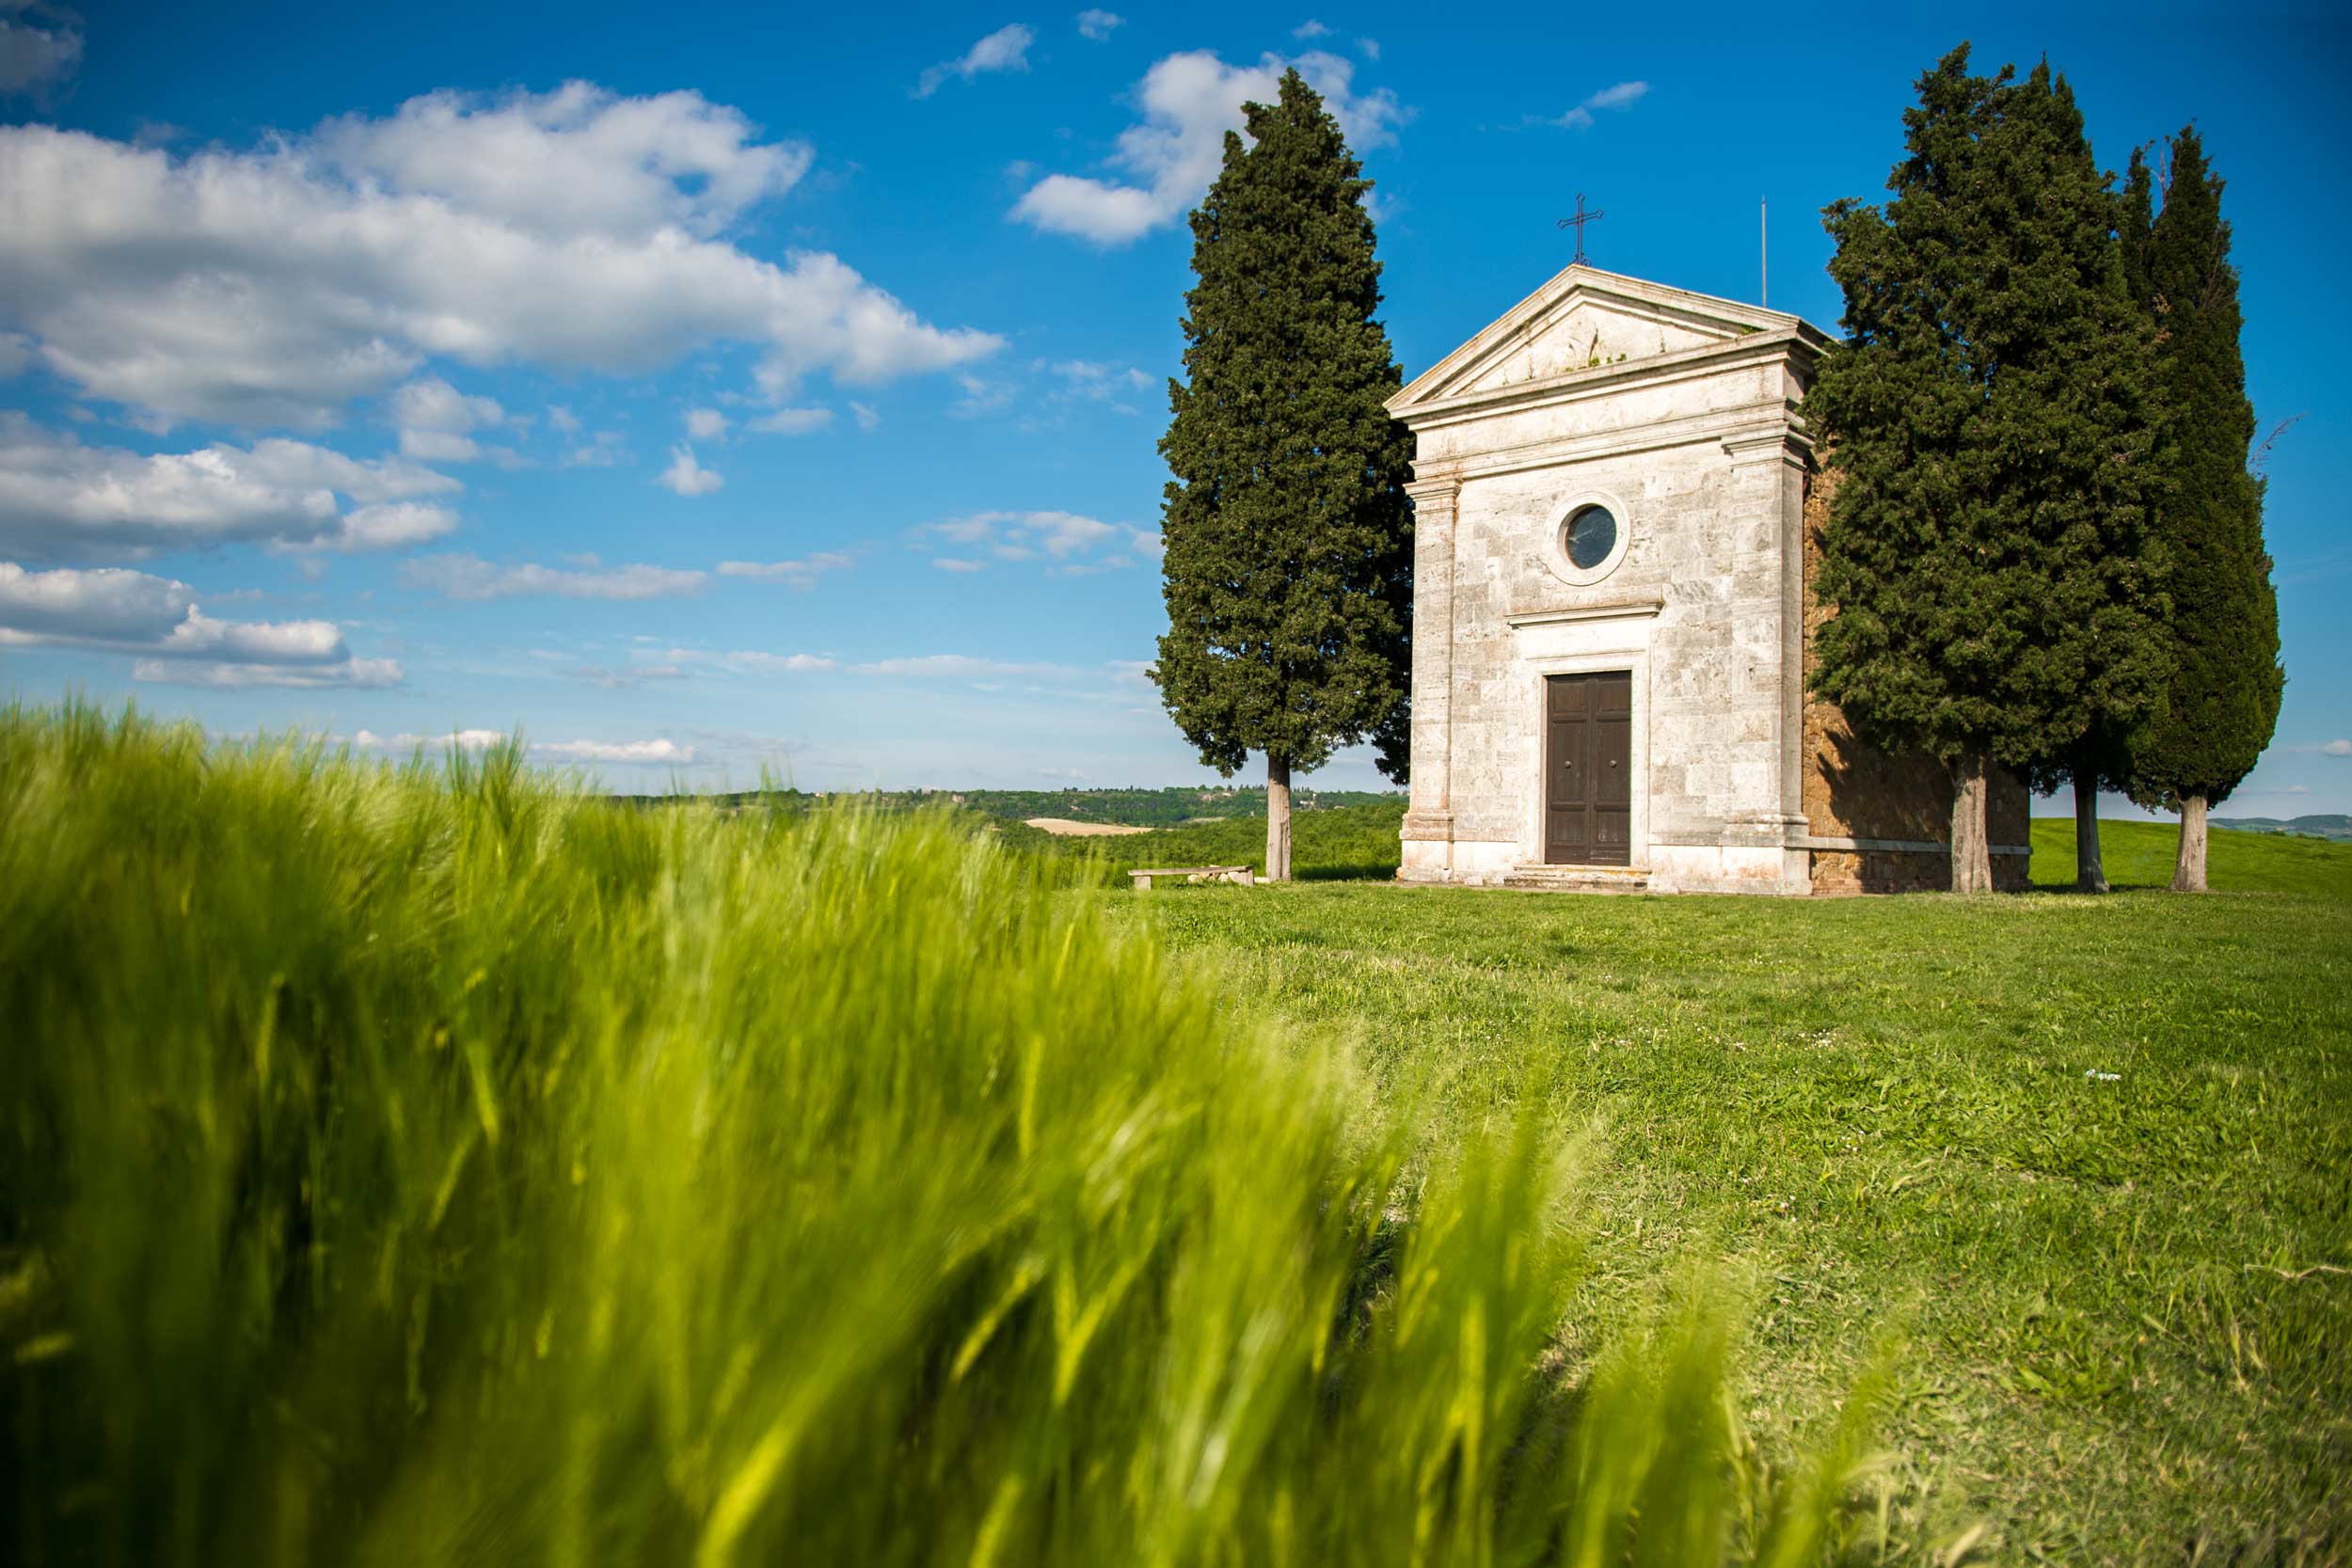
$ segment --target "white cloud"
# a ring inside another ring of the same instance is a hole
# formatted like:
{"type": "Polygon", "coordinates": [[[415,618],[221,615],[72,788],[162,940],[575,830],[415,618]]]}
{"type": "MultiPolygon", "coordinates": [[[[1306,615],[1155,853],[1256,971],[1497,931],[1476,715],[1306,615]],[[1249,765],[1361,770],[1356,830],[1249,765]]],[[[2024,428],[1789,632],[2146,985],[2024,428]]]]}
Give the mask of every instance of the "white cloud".
{"type": "Polygon", "coordinates": [[[597,432],[589,443],[575,448],[564,458],[564,467],[612,467],[626,455],[622,437],[617,431],[597,432]]]}
{"type": "Polygon", "coordinates": [[[587,82],[573,81],[547,94],[516,93],[494,99],[445,90],[409,100],[389,119],[350,115],[322,125],[311,141],[316,152],[351,178],[507,218],[540,234],[591,239],[677,230],[705,240],[720,232],[755,203],[790,190],[814,164],[814,150],[802,142],[757,143],[757,128],[739,111],[689,90],[626,99],[587,82]]]}
{"type": "MultiPolygon", "coordinates": [[[[940,520],[916,531],[918,536],[935,537],[962,545],[982,545],[997,559],[1009,561],[1035,560],[1041,554],[1061,562],[1120,535],[1120,528],[1085,515],[1056,510],[995,511],[940,520]]],[[[966,570],[971,566],[942,563],[945,570],[966,570]]]]}
{"type": "Polygon", "coordinates": [[[789,187],[810,161],[799,144],[757,144],[741,115],[689,93],[625,99],[578,83],[548,95],[478,99],[443,93],[412,101],[388,119],[349,118],[243,152],[209,149],[186,155],[40,125],[0,126],[0,325],[31,331],[43,365],[82,391],[161,418],[324,427],[350,399],[386,393],[433,356],[481,367],[518,361],[625,375],[660,370],[700,345],[738,341],[762,350],[763,386],[787,387],[813,371],[861,383],[967,363],[1002,346],[993,334],[930,326],[832,254],[793,253],[783,266],[740,250],[719,235],[753,203],[789,187]]]}
{"type": "Polygon", "coordinates": [[[501,565],[463,553],[424,557],[402,563],[399,579],[405,586],[439,593],[449,598],[476,602],[515,596],[546,595],[579,599],[636,600],[700,593],[708,577],[701,571],[636,564],[596,570],[567,570],[533,563],[501,565]]]}
{"type": "Polygon", "coordinates": [[[459,525],[455,515],[444,507],[416,502],[395,502],[361,507],[345,515],[342,530],[320,544],[346,551],[397,548],[428,542],[453,532],[459,525]]]}
{"type": "MultiPolygon", "coordinates": [[[[792,436],[815,433],[829,428],[834,416],[832,409],[818,406],[784,408],[748,420],[746,428],[757,433],[792,436]]],[[[853,410],[864,405],[852,404],[853,410]]]]}
{"type": "Polygon", "coordinates": [[[686,411],[684,421],[689,437],[693,440],[717,441],[723,439],[729,421],[722,412],[709,408],[696,407],[686,411]]]}
{"type": "Polygon", "coordinates": [[[656,481],[680,497],[692,498],[707,494],[720,488],[723,483],[722,475],[699,466],[690,446],[682,443],[671,448],[672,464],[656,481]]]}
{"type": "Polygon", "coordinates": [[[287,487],[326,487],[363,504],[405,499],[418,496],[453,494],[464,488],[456,479],[397,458],[359,460],[324,447],[288,438],[266,438],[243,451],[223,442],[208,450],[265,483],[287,487]]]}
{"type": "Polygon", "coordinates": [[[1011,382],[987,378],[969,373],[960,373],[957,379],[964,393],[950,408],[950,414],[959,418],[974,418],[1002,410],[1012,403],[1018,389],[1011,382]]]}
{"type": "Polygon", "coordinates": [[[838,667],[831,657],[806,654],[780,655],[765,651],[746,650],[721,652],[673,647],[656,654],[641,652],[643,656],[660,660],[653,669],[704,666],[735,674],[799,674],[830,672],[838,667]]]}
{"type": "Polygon", "coordinates": [[[2320,749],[2324,754],[2334,757],[2342,757],[2352,756],[2352,738],[2340,737],[2327,742],[2320,749]]]}
{"type": "Polygon", "coordinates": [[[1075,25],[1081,36],[1092,41],[1103,41],[1107,40],[1115,29],[1124,24],[1125,18],[1107,10],[1097,8],[1090,8],[1076,14],[1075,25]]]}
{"type": "MultiPolygon", "coordinates": [[[[654,765],[691,762],[694,753],[691,745],[683,746],[665,737],[632,741],[604,741],[529,742],[525,749],[533,755],[563,760],[654,765]]],[[[467,728],[431,736],[411,733],[383,736],[362,727],[351,738],[351,744],[361,749],[389,752],[407,752],[424,749],[477,751],[503,744],[514,738],[502,732],[482,728],[467,728]]]]}
{"type": "Polygon", "coordinates": [[[436,377],[411,381],[397,388],[391,399],[395,423],[402,428],[461,432],[501,423],[505,416],[500,404],[489,397],[462,394],[445,380],[436,377]]]}
{"type": "Polygon", "coordinates": [[[1055,362],[1050,367],[1051,372],[1065,382],[1065,388],[1054,394],[1056,401],[1104,402],[1120,413],[1134,414],[1138,410],[1123,399],[1152,389],[1155,384],[1151,374],[1134,367],[1104,362],[1076,359],[1055,362]]]}
{"type": "Polygon", "coordinates": [[[1595,121],[1595,110],[1620,110],[1629,108],[1650,89],[1646,81],[1632,80],[1618,83],[1593,94],[1559,117],[1541,122],[1565,128],[1581,130],[1590,128],[1595,121]]]}
{"type": "Polygon", "coordinates": [[[442,378],[430,377],[405,383],[391,394],[391,411],[403,455],[426,461],[469,462],[486,455],[470,435],[474,430],[499,427],[507,421],[503,409],[493,398],[463,394],[442,378]]]}
{"type": "Polygon", "coordinates": [[[806,673],[829,672],[836,668],[836,661],[829,657],[803,654],[784,656],[754,651],[739,651],[720,656],[718,661],[724,667],[734,671],[763,673],[806,673]]]}
{"type": "Polygon", "coordinates": [[[581,428],[580,421],[567,405],[549,404],[547,415],[549,426],[561,435],[576,435],[581,428]]]}
{"type": "Polygon", "coordinates": [[[1207,50],[1168,55],[1151,68],[1136,92],[1144,119],[1122,133],[1109,163],[1127,182],[1055,174],[1030,186],[1009,214],[1046,231],[1075,235],[1104,245],[1127,243],[1154,229],[1172,224],[1203,194],[1220,167],[1225,132],[1242,128],[1244,103],[1275,102],[1285,64],[1294,64],[1321,95],[1357,153],[1395,141],[1395,128],[1410,117],[1388,88],[1359,95],[1352,87],[1353,63],[1319,50],[1289,62],[1268,54],[1254,67],[1228,66],[1207,50]]]}
{"type": "Polygon", "coordinates": [[[1056,511],[1020,513],[1011,522],[1009,531],[1012,538],[1035,542],[1055,557],[1063,557],[1093,546],[1118,531],[1110,525],[1084,515],[1056,511]]]}
{"type": "Polygon", "coordinates": [[[577,667],[564,672],[567,675],[607,689],[619,689],[655,680],[675,680],[688,678],[691,672],[675,665],[640,664],[619,669],[602,666],[577,667]]]}
{"type": "Polygon", "coordinates": [[[0,645],[75,647],[141,655],[133,669],[135,679],[182,684],[301,687],[392,685],[402,679],[401,666],[394,660],[356,658],[336,624],[316,620],[272,623],[218,620],[203,615],[189,584],[122,568],[28,570],[13,562],[0,562],[0,645]]]}
{"type": "Polygon", "coordinates": [[[381,736],[362,727],[352,737],[352,744],[364,749],[389,751],[410,751],[423,746],[472,750],[485,749],[505,742],[510,737],[501,732],[485,729],[466,729],[434,736],[407,734],[381,736]]]}
{"type": "Polygon", "coordinates": [[[29,337],[20,333],[0,332],[0,380],[11,379],[21,373],[32,363],[34,356],[34,341],[29,337]]]}
{"type": "Polygon", "coordinates": [[[951,75],[969,81],[979,73],[1028,71],[1025,51],[1034,41],[1033,30],[1020,24],[1007,24],[978,40],[961,57],[930,67],[924,71],[913,96],[929,98],[951,75]]]}
{"type": "Polygon", "coordinates": [[[604,742],[582,740],[556,743],[534,743],[529,749],[535,754],[579,761],[592,761],[645,764],[691,762],[694,752],[691,746],[680,746],[665,737],[644,741],[604,742]]]}
{"type": "MultiPolygon", "coordinates": [[[[72,75],[79,62],[84,40],[78,28],[65,24],[43,26],[0,18],[0,94],[17,93],[72,75]]],[[[18,9],[16,5],[0,8],[18,9]]]]}
{"type": "Polygon", "coordinates": [[[1311,19],[1292,29],[1292,35],[1295,39],[1302,40],[1311,40],[1327,36],[1332,31],[1329,27],[1318,21],[1311,19]]]}
{"type": "Polygon", "coordinates": [[[934,557],[931,563],[935,568],[952,573],[976,573],[983,570],[983,564],[979,562],[962,558],[934,557]]]}
{"type": "Polygon", "coordinates": [[[378,689],[400,685],[405,675],[401,665],[394,659],[351,657],[333,665],[286,665],[186,662],[139,658],[133,663],[133,678],[140,682],[230,689],[274,688],[303,689],[342,687],[378,689]]]}
{"type": "Polygon", "coordinates": [[[0,627],[26,638],[83,642],[158,642],[187,617],[194,605],[194,591],[184,583],[126,569],[28,571],[13,562],[0,562],[0,627]]]}
{"type": "Polygon", "coordinates": [[[878,428],[881,421],[880,410],[875,405],[852,400],[850,404],[861,432],[870,432],[878,428]]]}
{"type": "Polygon", "coordinates": [[[413,506],[392,512],[380,510],[384,503],[461,488],[453,479],[397,459],[363,461],[301,441],[276,438],[244,449],[223,442],[192,451],[144,456],[123,449],[86,446],[72,436],[45,430],[20,414],[0,412],[0,549],[39,559],[79,559],[101,551],[135,557],[161,548],[246,542],[302,547],[373,548],[416,542],[455,529],[457,517],[441,507],[413,506]],[[345,515],[337,493],[364,505],[345,515]]]}
{"type": "Polygon", "coordinates": [[[818,552],[805,558],[765,562],[733,560],[720,562],[716,569],[720,576],[758,579],[780,579],[794,587],[808,588],[825,572],[847,569],[854,563],[850,556],[834,552],[818,552]]]}
{"type": "Polygon", "coordinates": [[[1073,673],[1068,667],[1048,663],[1022,663],[960,655],[936,655],[909,657],[898,657],[850,665],[851,673],[921,678],[955,678],[1030,676],[1065,676],[1073,673]]]}

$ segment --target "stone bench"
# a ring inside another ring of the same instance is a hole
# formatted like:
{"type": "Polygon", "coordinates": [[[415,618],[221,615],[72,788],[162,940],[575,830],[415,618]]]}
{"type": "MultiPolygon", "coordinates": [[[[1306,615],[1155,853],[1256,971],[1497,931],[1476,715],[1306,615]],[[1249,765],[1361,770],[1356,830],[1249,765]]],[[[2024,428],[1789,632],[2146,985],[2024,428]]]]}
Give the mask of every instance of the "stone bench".
{"type": "Polygon", "coordinates": [[[1164,878],[1182,878],[1188,883],[1219,882],[1248,886],[1254,885],[1254,874],[1248,865],[1200,867],[1132,869],[1128,873],[1136,889],[1148,890],[1153,886],[1154,879],[1164,878]]]}

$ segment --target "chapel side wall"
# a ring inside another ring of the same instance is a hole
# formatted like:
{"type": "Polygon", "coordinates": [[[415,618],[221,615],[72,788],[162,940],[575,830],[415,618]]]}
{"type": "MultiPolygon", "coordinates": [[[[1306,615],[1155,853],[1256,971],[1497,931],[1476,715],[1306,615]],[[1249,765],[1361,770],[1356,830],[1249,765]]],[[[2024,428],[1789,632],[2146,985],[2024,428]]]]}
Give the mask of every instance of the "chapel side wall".
{"type": "MultiPolygon", "coordinates": [[[[1806,692],[1804,709],[1803,803],[1808,832],[1819,837],[1949,843],[1953,786],[1947,770],[1925,752],[1887,753],[1859,741],[1838,705],[1811,694],[1815,634],[1834,612],[1818,596],[1819,538],[1838,477],[1834,467],[1815,473],[1808,487],[1804,513],[1804,620],[1806,692]]],[[[1949,851],[1866,849],[1816,849],[1812,855],[1812,888],[1819,894],[1941,891],[1950,888],[1949,851]]],[[[1987,839],[1994,847],[2029,844],[2029,793],[2020,779],[1996,768],[1988,784],[1987,839]]],[[[1992,863],[1995,887],[2018,892],[2027,886],[2029,856],[1994,854],[1992,863]]]]}

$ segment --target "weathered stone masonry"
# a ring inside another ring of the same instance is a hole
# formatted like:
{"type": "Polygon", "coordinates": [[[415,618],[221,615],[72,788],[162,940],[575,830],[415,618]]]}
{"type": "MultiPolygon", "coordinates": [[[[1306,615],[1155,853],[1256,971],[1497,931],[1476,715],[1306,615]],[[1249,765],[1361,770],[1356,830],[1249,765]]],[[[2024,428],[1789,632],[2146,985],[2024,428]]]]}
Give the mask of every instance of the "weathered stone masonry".
{"type": "MultiPolygon", "coordinates": [[[[1630,880],[1652,888],[1799,894],[1945,883],[1949,784],[1927,759],[1881,759],[1853,747],[1836,710],[1805,699],[1806,636],[1820,612],[1807,598],[1806,546],[1812,448],[1797,406],[1826,336],[1794,317],[1573,265],[1398,394],[1390,407],[1416,432],[1416,585],[1411,784],[1401,876],[1409,880],[1492,883],[1544,875],[1546,677],[1606,672],[1630,675],[1630,880]],[[1607,509],[1618,531],[1610,558],[1581,567],[1567,555],[1565,523],[1588,505],[1607,509]]],[[[2024,792],[2006,779],[1994,790],[1995,850],[2023,844],[2024,792]]],[[[2022,855],[1998,855],[1995,871],[2024,875],[2022,855]]]]}

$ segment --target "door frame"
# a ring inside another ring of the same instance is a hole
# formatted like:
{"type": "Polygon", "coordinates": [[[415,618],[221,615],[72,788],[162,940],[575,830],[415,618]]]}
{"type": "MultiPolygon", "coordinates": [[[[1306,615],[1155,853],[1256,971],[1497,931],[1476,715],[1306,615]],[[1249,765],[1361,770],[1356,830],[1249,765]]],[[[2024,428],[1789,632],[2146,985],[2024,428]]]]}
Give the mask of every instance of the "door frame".
{"type": "Polygon", "coordinates": [[[1521,864],[1544,864],[1546,843],[1546,750],[1549,739],[1547,679],[1550,675],[1622,672],[1629,674],[1631,715],[1629,734],[1630,810],[1629,861],[1631,870],[1649,870],[1649,764],[1651,723],[1648,618],[1629,618],[1615,622],[1597,620],[1567,626],[1521,628],[1518,634],[1524,644],[1537,642],[1536,631],[1553,634],[1539,640],[1554,645],[1546,653],[1523,646],[1519,660],[1523,682],[1521,704],[1531,742],[1523,768],[1521,864]],[[1634,646],[1592,646],[1630,637],[1641,639],[1634,646]],[[1581,649],[1556,645],[1571,640],[1588,644],[1581,649]]]}
{"type": "Polygon", "coordinates": [[[1592,672],[1549,673],[1545,676],[1546,701],[1543,741],[1544,832],[1540,848],[1545,865],[1629,867],[1632,864],[1630,828],[1631,786],[1631,671],[1604,670],[1592,672]],[[1575,780],[1582,793],[1587,856],[1583,861],[1549,862],[1556,803],[1549,797],[1549,787],[1559,778],[1558,728],[1551,703],[1565,683],[1582,683],[1587,704],[1581,726],[1589,765],[1575,780]],[[1621,680],[1626,703],[1623,721],[1626,727],[1625,774],[1618,784],[1627,793],[1623,803],[1625,837],[1622,860],[1602,860],[1599,834],[1602,808],[1602,774],[1596,769],[1603,749],[1599,743],[1601,711],[1598,705],[1601,692],[1621,680]]]}

